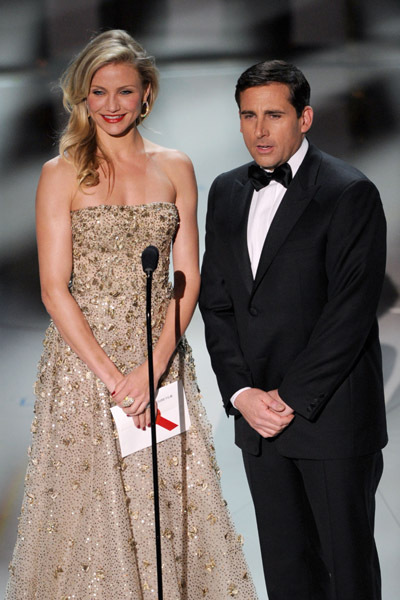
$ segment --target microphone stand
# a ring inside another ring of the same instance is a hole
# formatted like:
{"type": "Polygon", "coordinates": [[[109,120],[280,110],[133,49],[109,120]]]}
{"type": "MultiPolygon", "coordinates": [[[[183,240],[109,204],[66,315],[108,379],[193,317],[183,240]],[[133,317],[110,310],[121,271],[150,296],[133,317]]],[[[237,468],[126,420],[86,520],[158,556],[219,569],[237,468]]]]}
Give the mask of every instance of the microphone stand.
{"type": "Polygon", "coordinates": [[[143,269],[146,274],[146,316],[147,338],[148,362],[148,368],[150,399],[151,425],[152,451],[153,480],[154,502],[155,531],[157,566],[158,600],[163,600],[162,571],[161,544],[159,495],[158,474],[157,448],[155,398],[154,383],[153,360],[151,313],[151,304],[152,276],[158,262],[158,249],[153,246],[149,246],[143,251],[142,258],[143,269]]]}

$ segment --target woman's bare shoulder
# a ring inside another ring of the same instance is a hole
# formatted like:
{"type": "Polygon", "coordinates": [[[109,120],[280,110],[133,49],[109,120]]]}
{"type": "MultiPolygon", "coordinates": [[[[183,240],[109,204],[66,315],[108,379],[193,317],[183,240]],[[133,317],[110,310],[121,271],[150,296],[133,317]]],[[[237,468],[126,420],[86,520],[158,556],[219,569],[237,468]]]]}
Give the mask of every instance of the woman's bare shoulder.
{"type": "Polygon", "coordinates": [[[179,150],[165,147],[154,143],[147,140],[145,140],[145,146],[146,152],[152,156],[156,160],[166,165],[170,164],[176,167],[182,164],[182,168],[188,167],[192,168],[192,163],[189,157],[183,152],[179,150]]]}
{"type": "Polygon", "coordinates": [[[57,198],[58,203],[63,197],[68,204],[76,192],[78,184],[76,176],[76,171],[73,165],[60,156],[58,156],[44,163],[41,174],[38,187],[38,199],[44,197],[48,203],[57,198]]]}
{"type": "Polygon", "coordinates": [[[63,179],[67,179],[76,180],[76,171],[73,165],[69,162],[62,156],[58,155],[44,163],[42,169],[42,175],[49,177],[60,177],[63,179]]]}

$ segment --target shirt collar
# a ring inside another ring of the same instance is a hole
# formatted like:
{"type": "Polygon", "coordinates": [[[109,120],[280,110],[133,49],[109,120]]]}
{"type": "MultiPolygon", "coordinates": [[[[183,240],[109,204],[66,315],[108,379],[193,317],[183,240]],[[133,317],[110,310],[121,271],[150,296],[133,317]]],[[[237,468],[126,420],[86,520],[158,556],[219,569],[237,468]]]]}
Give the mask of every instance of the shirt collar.
{"type": "Polygon", "coordinates": [[[292,172],[292,176],[294,177],[304,159],[306,154],[308,150],[309,143],[305,136],[299,148],[291,158],[287,161],[291,168],[292,172]]]}
{"type": "MultiPolygon", "coordinates": [[[[305,136],[299,148],[291,158],[286,162],[290,165],[292,173],[292,177],[294,177],[304,159],[309,147],[309,142],[305,136]]],[[[271,173],[271,169],[264,169],[266,171],[271,173]]]]}

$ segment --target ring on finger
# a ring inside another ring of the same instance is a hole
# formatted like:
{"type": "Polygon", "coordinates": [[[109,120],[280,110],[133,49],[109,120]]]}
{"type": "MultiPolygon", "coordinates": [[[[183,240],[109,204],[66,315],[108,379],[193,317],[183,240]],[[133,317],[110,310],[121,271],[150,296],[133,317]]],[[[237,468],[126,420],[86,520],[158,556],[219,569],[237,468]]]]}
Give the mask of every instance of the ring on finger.
{"type": "Polygon", "coordinates": [[[122,406],[125,408],[127,408],[131,406],[134,402],[135,401],[134,398],[127,396],[123,399],[122,404],[122,406]]]}

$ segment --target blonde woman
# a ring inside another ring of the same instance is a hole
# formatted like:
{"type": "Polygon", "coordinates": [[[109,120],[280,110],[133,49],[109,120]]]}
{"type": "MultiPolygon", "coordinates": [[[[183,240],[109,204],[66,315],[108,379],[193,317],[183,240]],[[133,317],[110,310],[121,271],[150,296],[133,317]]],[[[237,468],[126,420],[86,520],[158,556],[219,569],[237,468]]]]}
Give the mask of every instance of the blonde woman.
{"type": "Polygon", "coordinates": [[[185,389],[192,423],[189,431],[158,444],[164,591],[167,600],[234,597],[250,600],[256,597],[244,558],[221,496],[209,425],[200,402],[191,351],[183,335],[194,310],[199,290],[198,241],[196,218],[196,185],[191,161],[180,152],[163,148],[141,137],[138,126],[152,109],[159,85],[153,59],[124,31],[112,30],[96,36],[70,65],[61,81],[69,121],[60,143],[60,155],[44,165],[37,192],[37,229],[42,297],[52,320],[47,331],[36,386],[37,399],[25,494],[6,596],[7,600],[25,599],[56,600],[112,600],[156,598],[157,585],[150,447],[122,458],[110,408],[115,403],[143,430],[149,425],[145,316],[145,277],[141,264],[141,253],[150,243],[159,248],[160,258],[153,282],[154,373],[156,385],[182,380],[185,389]],[[175,278],[173,287],[167,282],[171,245],[175,278]]]}

